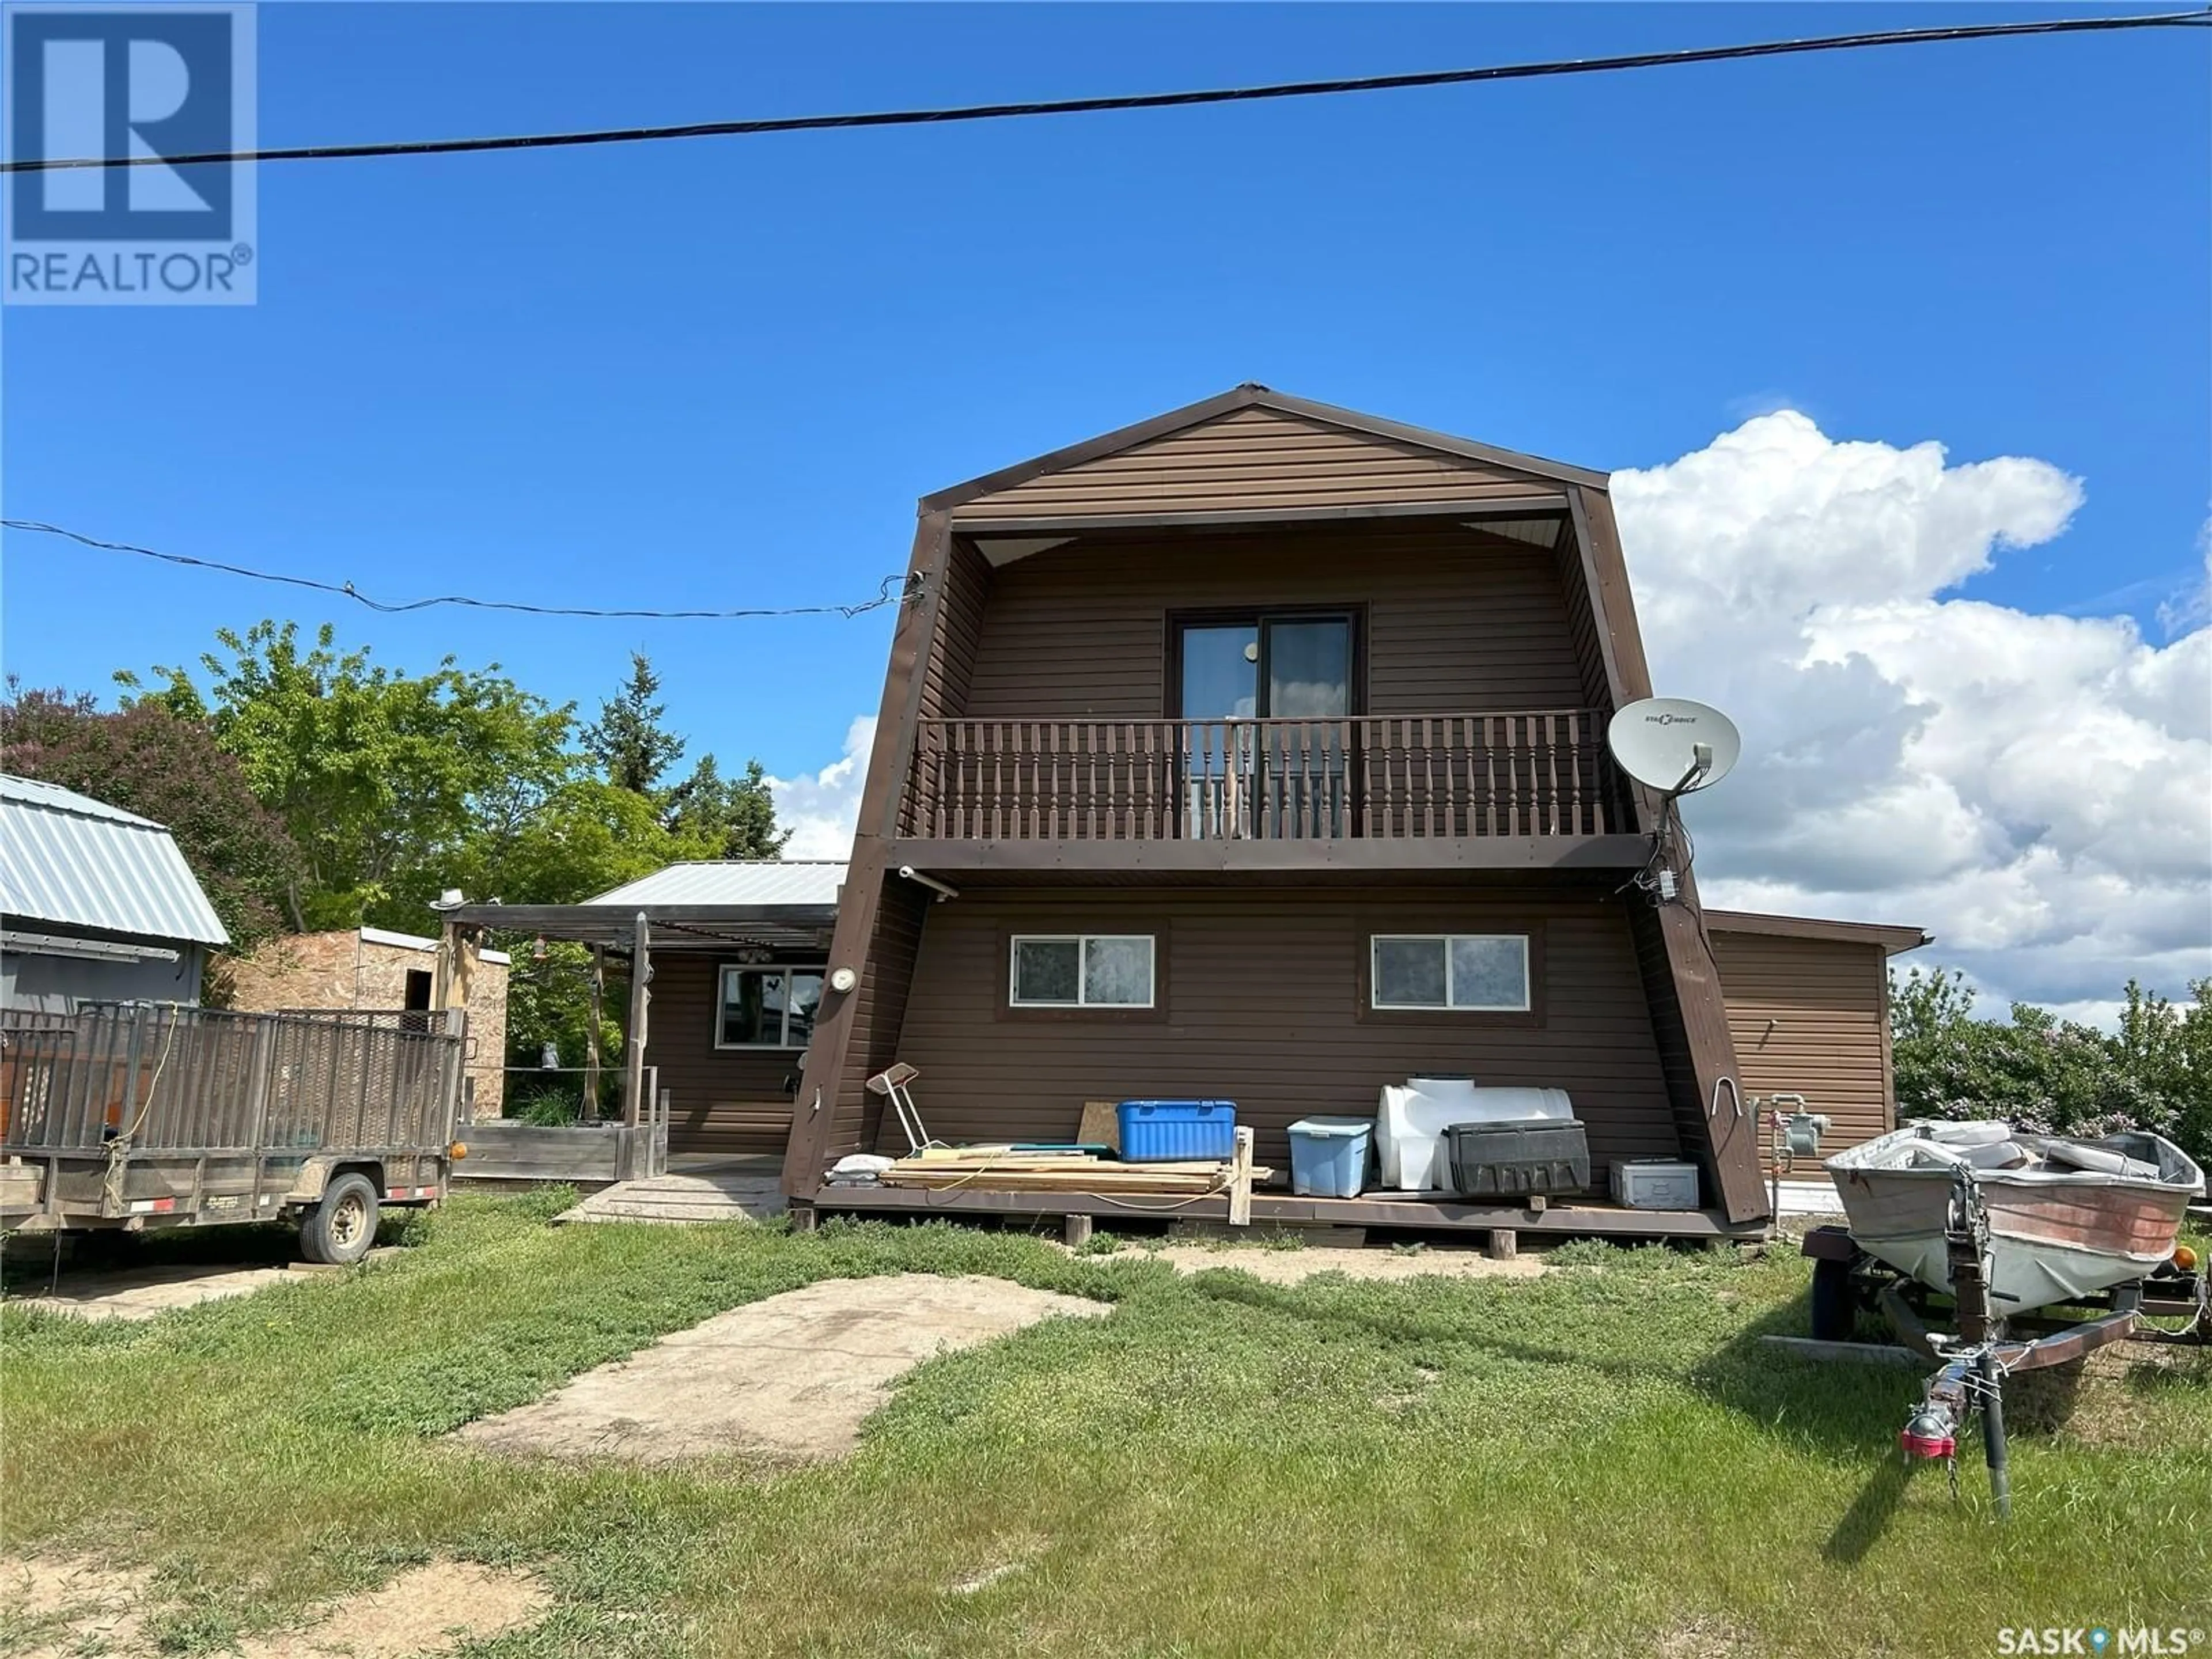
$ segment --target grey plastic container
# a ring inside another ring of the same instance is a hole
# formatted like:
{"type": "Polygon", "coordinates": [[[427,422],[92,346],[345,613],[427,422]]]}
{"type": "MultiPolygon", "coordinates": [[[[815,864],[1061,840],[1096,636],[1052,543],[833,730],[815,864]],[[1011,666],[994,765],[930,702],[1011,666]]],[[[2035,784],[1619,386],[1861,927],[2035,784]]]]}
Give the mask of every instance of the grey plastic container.
{"type": "Polygon", "coordinates": [[[1445,1144],[1454,1190],[1468,1197],[1515,1197],[1582,1193],[1590,1183],[1590,1161],[1584,1127],[1578,1121],[1520,1120],[1498,1122],[1455,1124],[1445,1129],[1445,1144]]]}

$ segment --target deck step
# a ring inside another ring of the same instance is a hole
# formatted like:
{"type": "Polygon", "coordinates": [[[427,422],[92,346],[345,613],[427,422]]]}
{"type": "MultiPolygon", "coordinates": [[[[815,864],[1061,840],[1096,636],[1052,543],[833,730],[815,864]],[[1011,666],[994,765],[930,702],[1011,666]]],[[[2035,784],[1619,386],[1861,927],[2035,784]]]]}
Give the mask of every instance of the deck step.
{"type": "Polygon", "coordinates": [[[783,1214],[788,1206],[776,1178],[755,1175],[672,1174],[617,1183],[593,1194],[555,1218],[558,1223],[624,1221],[669,1224],[696,1224],[734,1221],[760,1222],[783,1214]]]}

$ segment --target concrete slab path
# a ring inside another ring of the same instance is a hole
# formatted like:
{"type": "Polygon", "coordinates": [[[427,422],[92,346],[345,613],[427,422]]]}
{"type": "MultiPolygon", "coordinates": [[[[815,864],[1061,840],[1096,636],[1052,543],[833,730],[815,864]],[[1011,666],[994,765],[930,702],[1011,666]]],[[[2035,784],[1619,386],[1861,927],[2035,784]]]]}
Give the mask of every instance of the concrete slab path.
{"type": "Polygon", "coordinates": [[[507,1453],[574,1458],[607,1456],[649,1464],[734,1452],[793,1459],[833,1458],[853,1449],[862,1422],[885,1402],[894,1378],[937,1353],[976,1346],[1050,1316],[1101,1316],[1109,1305],[977,1276],[951,1278],[912,1273],[825,1281],[726,1312],[621,1360],[586,1371],[538,1401],[468,1425],[458,1432],[465,1442],[507,1453]]]}

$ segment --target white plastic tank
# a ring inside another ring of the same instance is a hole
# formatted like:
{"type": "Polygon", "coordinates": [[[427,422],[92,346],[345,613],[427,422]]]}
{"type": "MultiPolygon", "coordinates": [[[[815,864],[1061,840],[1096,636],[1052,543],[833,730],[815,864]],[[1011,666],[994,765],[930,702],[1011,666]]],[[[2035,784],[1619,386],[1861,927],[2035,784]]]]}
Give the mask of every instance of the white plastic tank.
{"type": "Polygon", "coordinates": [[[1452,1124],[1535,1120],[1573,1121],[1570,1096],[1559,1088],[1479,1087],[1470,1079],[1413,1078],[1404,1085],[1385,1085],[1382,1091],[1376,1129],[1382,1186],[1406,1192],[1440,1190],[1450,1185],[1443,1132],[1452,1124]]]}

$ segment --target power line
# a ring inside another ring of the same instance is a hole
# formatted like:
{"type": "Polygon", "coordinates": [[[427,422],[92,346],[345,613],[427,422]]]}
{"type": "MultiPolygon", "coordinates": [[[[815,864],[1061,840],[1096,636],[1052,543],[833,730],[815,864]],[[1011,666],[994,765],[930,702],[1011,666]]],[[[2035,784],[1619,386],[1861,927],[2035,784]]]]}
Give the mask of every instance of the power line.
{"type": "Polygon", "coordinates": [[[2033,36],[2204,26],[2212,22],[2212,9],[2168,14],[2085,17],[1883,31],[1642,53],[1243,87],[933,108],[725,121],[538,134],[264,149],[251,151],[18,160],[0,162],[0,173],[256,161],[325,161],[532,149],[690,138],[951,124],[1020,118],[1192,106],[1456,85],[1732,61],[1831,51],[2033,36]]]}
{"type": "Polygon", "coordinates": [[[714,610],[675,610],[557,606],[455,595],[442,595],[397,603],[380,601],[356,589],[351,582],[334,583],[97,538],[48,522],[0,518],[0,528],[60,537],[91,548],[133,555],[184,567],[211,570],[246,578],[345,597],[382,614],[400,614],[446,605],[543,616],[611,619],[716,620],[833,616],[849,619],[899,602],[908,596],[901,575],[885,576],[876,597],[856,604],[714,610]]]}

